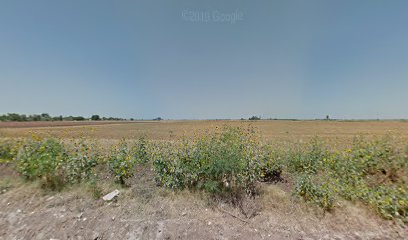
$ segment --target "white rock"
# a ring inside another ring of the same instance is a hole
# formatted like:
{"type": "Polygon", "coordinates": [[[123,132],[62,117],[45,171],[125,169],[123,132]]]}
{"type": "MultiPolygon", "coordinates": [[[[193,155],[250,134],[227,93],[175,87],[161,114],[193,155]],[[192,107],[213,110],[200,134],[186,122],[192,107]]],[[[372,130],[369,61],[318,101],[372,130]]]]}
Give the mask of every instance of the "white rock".
{"type": "Polygon", "coordinates": [[[104,196],[103,195],[103,200],[106,201],[110,201],[118,195],[119,195],[119,190],[115,189],[117,190],[115,190],[104,196]]]}

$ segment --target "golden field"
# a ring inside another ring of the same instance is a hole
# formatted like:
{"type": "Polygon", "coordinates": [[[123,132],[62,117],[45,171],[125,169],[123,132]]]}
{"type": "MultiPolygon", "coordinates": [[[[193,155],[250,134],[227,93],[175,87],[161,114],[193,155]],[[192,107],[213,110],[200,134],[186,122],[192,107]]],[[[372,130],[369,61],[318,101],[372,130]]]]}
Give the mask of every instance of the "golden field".
{"type": "Polygon", "coordinates": [[[100,139],[108,139],[137,138],[143,135],[152,140],[173,140],[183,136],[190,136],[200,131],[211,130],[217,127],[221,127],[225,125],[246,127],[251,126],[258,130],[263,140],[276,142],[289,141],[306,141],[313,137],[317,137],[334,146],[341,146],[346,145],[352,141],[356,136],[363,136],[368,138],[379,137],[386,135],[392,136],[397,142],[406,142],[408,139],[408,122],[404,121],[316,121],[267,120],[255,121],[225,120],[181,120],[179,121],[145,121],[123,122],[89,122],[65,123],[69,126],[63,126],[55,125],[54,122],[42,123],[40,126],[35,123],[27,123],[21,126],[10,126],[0,123],[0,137],[28,137],[34,132],[41,135],[49,135],[61,138],[67,138],[83,136],[100,139]]]}

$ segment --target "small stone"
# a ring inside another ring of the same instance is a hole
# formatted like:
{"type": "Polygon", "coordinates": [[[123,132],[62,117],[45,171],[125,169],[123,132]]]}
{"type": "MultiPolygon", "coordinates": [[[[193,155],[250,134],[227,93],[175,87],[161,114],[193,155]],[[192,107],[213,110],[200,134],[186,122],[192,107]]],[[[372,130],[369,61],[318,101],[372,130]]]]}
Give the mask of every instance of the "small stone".
{"type": "Polygon", "coordinates": [[[186,212],[181,212],[183,213],[180,215],[185,216],[188,214],[186,212]]]}
{"type": "Polygon", "coordinates": [[[119,195],[119,190],[115,189],[117,190],[115,190],[104,196],[103,197],[102,199],[105,201],[110,201],[115,198],[115,197],[119,195]]]}
{"type": "Polygon", "coordinates": [[[15,212],[20,213],[23,211],[21,209],[16,209],[18,210],[15,212]]]}
{"type": "Polygon", "coordinates": [[[112,221],[116,220],[115,219],[115,217],[112,217],[112,221]]]}
{"type": "Polygon", "coordinates": [[[212,221],[208,222],[209,227],[211,224],[212,226],[212,222],[210,222],[212,221]]]}

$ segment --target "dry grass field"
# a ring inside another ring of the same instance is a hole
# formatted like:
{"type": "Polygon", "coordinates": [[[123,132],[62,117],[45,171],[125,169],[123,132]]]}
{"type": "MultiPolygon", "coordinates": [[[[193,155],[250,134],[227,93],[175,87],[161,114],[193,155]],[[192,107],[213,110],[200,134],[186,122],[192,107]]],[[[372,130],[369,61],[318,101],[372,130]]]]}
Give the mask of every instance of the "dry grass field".
{"type": "Polygon", "coordinates": [[[108,139],[137,138],[143,135],[152,140],[171,140],[176,139],[182,136],[191,136],[196,132],[226,125],[231,126],[242,126],[240,127],[252,126],[257,129],[265,141],[297,141],[306,140],[316,136],[326,141],[335,145],[341,145],[349,143],[355,136],[364,136],[369,138],[389,135],[395,138],[399,141],[404,141],[408,140],[408,121],[301,121],[279,120],[243,121],[235,120],[190,120],[186,121],[146,121],[124,122],[56,122],[24,123],[20,124],[0,123],[0,137],[29,137],[34,132],[41,135],[49,135],[61,138],[67,138],[83,136],[100,139],[108,139]]]}

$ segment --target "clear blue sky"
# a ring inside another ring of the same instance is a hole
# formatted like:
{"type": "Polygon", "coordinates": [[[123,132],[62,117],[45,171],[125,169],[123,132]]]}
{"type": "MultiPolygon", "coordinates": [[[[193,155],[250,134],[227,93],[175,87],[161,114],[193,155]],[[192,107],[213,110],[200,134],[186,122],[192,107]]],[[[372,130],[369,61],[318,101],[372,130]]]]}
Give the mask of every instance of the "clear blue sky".
{"type": "Polygon", "coordinates": [[[89,115],[93,114],[131,118],[152,118],[158,116],[175,119],[224,118],[246,118],[252,115],[282,118],[321,118],[328,114],[334,118],[408,118],[408,1],[380,1],[372,0],[350,1],[339,0],[305,1],[247,1],[229,0],[197,1],[189,0],[109,1],[1,0],[0,8],[0,113],[14,112],[31,114],[46,112],[52,115],[89,115]]]}

